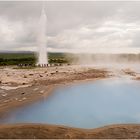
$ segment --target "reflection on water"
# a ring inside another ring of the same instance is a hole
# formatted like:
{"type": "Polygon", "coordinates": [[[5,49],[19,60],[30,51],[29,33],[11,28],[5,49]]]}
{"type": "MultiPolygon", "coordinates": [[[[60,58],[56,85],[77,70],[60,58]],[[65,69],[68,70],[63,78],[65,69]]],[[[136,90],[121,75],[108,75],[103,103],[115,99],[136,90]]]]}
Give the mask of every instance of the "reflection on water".
{"type": "Polygon", "coordinates": [[[61,88],[57,89],[48,99],[40,101],[31,105],[24,107],[22,107],[10,113],[4,120],[0,120],[3,123],[15,123],[19,122],[42,123],[57,124],[76,127],[85,128],[93,128],[111,124],[122,123],[140,123],[140,82],[136,81],[126,80],[121,79],[121,80],[108,79],[110,80],[100,80],[95,82],[91,82],[73,85],[69,87],[61,88]]]}

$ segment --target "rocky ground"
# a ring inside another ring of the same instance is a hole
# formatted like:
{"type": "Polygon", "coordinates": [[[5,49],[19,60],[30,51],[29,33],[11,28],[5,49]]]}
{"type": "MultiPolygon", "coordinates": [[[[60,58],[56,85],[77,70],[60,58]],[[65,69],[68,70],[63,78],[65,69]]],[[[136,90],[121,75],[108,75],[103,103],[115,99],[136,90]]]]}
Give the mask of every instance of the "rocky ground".
{"type": "MultiPolygon", "coordinates": [[[[101,79],[99,78],[116,77],[127,76],[132,79],[136,80],[140,80],[140,75],[139,71],[135,71],[134,69],[126,68],[113,69],[103,68],[97,68],[89,66],[63,66],[59,67],[36,68],[32,69],[19,69],[11,67],[7,67],[5,68],[1,67],[0,70],[0,117],[4,117],[8,111],[25,104],[28,104],[45,97],[46,99],[50,95],[52,90],[58,85],[62,85],[79,81],[92,80],[101,79]]],[[[58,126],[35,124],[20,124],[16,125],[0,125],[0,138],[58,138],[140,138],[140,125],[117,125],[109,126],[97,129],[82,129],[70,128],[62,126],[58,126]]]]}

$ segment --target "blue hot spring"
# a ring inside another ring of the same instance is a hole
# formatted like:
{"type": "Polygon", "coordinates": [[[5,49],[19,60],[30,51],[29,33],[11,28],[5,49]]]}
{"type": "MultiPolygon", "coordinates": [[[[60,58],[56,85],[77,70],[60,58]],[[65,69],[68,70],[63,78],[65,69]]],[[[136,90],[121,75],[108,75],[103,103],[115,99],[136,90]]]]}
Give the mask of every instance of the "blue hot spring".
{"type": "Polygon", "coordinates": [[[139,81],[120,79],[108,79],[106,80],[100,80],[91,82],[81,83],[64,87],[60,87],[55,90],[52,95],[47,98],[26,106],[21,107],[12,111],[4,118],[0,118],[0,123],[42,123],[62,125],[74,127],[85,128],[94,128],[112,124],[140,123],[140,83],[139,81]]]}

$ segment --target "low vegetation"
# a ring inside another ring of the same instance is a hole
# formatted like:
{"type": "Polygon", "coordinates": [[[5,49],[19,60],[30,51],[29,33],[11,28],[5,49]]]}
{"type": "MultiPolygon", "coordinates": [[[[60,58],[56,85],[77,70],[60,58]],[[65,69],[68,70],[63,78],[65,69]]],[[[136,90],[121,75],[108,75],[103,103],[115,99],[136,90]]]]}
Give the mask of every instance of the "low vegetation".
{"type": "MultiPolygon", "coordinates": [[[[25,65],[31,67],[35,65],[37,61],[36,57],[34,53],[0,53],[0,66],[15,65],[22,65],[20,64],[25,65]]],[[[48,55],[49,63],[68,63],[70,62],[66,56],[64,55],[66,54],[60,53],[49,53],[48,55]]]]}

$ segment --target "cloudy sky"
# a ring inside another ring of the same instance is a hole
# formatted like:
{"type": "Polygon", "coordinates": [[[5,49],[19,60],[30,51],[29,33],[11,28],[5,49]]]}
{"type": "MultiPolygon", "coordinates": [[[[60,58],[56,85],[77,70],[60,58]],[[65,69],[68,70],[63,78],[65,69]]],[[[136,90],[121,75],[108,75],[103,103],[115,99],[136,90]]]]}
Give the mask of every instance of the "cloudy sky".
{"type": "MultiPolygon", "coordinates": [[[[130,2],[124,1],[125,2],[120,1],[116,2],[106,1],[91,1],[87,2],[73,1],[47,1],[43,3],[46,10],[47,20],[47,32],[46,36],[47,42],[47,47],[48,51],[56,52],[75,52],[106,53],[110,52],[115,53],[129,53],[127,52],[140,53],[140,2],[136,1],[135,2],[129,1],[130,2]]],[[[36,29],[39,28],[38,25],[39,20],[42,7],[42,2],[35,2],[31,1],[17,2],[19,1],[12,2],[0,1],[0,51],[37,51],[37,34],[36,29]]]]}

